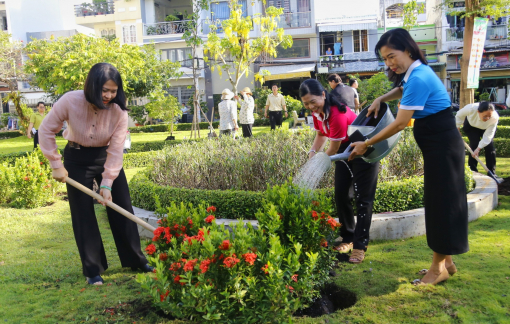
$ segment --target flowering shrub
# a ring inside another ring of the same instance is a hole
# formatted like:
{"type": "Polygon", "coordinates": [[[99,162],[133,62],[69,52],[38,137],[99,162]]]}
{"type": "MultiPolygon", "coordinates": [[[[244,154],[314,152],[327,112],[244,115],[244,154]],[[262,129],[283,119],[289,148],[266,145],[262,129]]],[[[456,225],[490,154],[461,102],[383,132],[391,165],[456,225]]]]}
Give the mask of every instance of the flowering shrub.
{"type": "Polygon", "coordinates": [[[39,149],[24,157],[18,158],[15,162],[14,167],[10,167],[5,164],[0,168],[0,184],[4,191],[0,200],[3,203],[9,203],[16,208],[33,208],[43,206],[55,200],[55,196],[59,188],[62,184],[52,179],[52,170],[47,159],[44,158],[39,149]]]}
{"type": "Polygon", "coordinates": [[[286,184],[266,191],[266,199],[257,213],[261,228],[257,230],[240,222],[234,225],[231,232],[215,222],[215,208],[194,207],[174,204],[167,209],[167,216],[162,218],[154,233],[153,242],[146,247],[151,264],[155,266],[155,274],[139,274],[137,280],[151,295],[155,304],[164,311],[178,318],[191,319],[201,322],[228,323],[286,323],[293,312],[305,306],[318,295],[318,289],[325,280],[332,265],[332,251],[324,242],[334,237],[333,232],[340,225],[328,218],[330,203],[325,197],[313,196],[311,192],[298,193],[296,187],[286,184]],[[281,203],[295,203],[295,206],[282,206],[281,203]]]}

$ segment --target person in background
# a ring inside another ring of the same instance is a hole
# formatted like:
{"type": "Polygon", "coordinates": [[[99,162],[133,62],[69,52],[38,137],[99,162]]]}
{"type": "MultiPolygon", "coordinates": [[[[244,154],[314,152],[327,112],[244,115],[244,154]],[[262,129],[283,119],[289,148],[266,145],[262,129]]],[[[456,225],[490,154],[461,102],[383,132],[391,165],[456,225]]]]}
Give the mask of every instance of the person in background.
{"type": "Polygon", "coordinates": [[[183,114],[188,112],[189,109],[187,108],[185,103],[183,101],[181,108],[181,110],[183,114]]]}
{"type": "Polygon", "coordinates": [[[333,53],[330,47],[328,47],[328,49],[326,51],[326,55],[331,56],[333,53]]]}
{"type": "Polygon", "coordinates": [[[362,107],[360,106],[359,95],[357,91],[358,85],[357,79],[353,78],[352,77],[349,81],[349,84],[355,94],[355,100],[354,98],[355,105],[355,109],[356,113],[359,113],[359,109],[360,111],[362,107]]]}
{"type": "Polygon", "coordinates": [[[37,148],[37,147],[39,143],[39,139],[38,130],[43,120],[46,116],[45,110],[45,106],[44,102],[38,102],[37,106],[38,112],[31,115],[28,129],[27,130],[27,136],[30,140],[31,136],[31,132],[32,133],[34,134],[33,139],[34,145],[34,149],[37,148]]]}
{"type": "Polygon", "coordinates": [[[394,82],[394,88],[386,94],[376,98],[368,110],[367,117],[373,115],[377,118],[381,103],[402,98],[395,121],[394,121],[369,139],[351,144],[353,148],[349,160],[365,153],[367,148],[392,136],[406,127],[411,119],[415,119],[413,130],[415,139],[422,153],[424,162],[424,202],[427,244],[433,252],[432,261],[428,271],[420,272],[424,277],[413,282],[417,285],[421,284],[434,285],[448,279],[450,275],[456,273],[457,269],[452,260],[452,255],[465,253],[469,250],[468,235],[468,211],[464,169],[465,165],[465,151],[462,138],[457,128],[451,107],[451,102],[445,87],[434,71],[428,65],[423,53],[406,29],[396,28],[383,34],[375,47],[375,55],[388,66],[388,78],[394,82]]]}
{"type": "MultiPolygon", "coordinates": [[[[351,161],[337,161],[335,169],[335,202],[339,221],[342,225],[339,230],[343,241],[334,249],[340,252],[347,253],[351,251],[349,262],[354,263],[360,263],[364,260],[369,242],[369,233],[371,225],[373,202],[374,202],[380,162],[370,163],[360,159],[351,161]],[[357,222],[354,221],[354,212],[352,204],[352,200],[349,195],[350,184],[354,184],[357,215],[357,222]]],[[[309,152],[309,159],[314,156],[329,138],[330,143],[328,149],[325,153],[331,156],[344,151],[350,143],[347,133],[348,127],[357,117],[352,111],[334,97],[327,93],[320,83],[314,79],[307,79],[301,85],[299,89],[301,99],[305,108],[311,111],[316,135],[312,146],[309,152]]]]}
{"type": "Polygon", "coordinates": [[[355,95],[351,88],[343,84],[341,78],[338,74],[332,74],[328,76],[327,80],[332,90],[331,95],[335,97],[339,102],[345,105],[349,108],[354,112],[356,104],[355,103],[355,95]]]}
{"type": "Polygon", "coordinates": [[[460,133],[460,127],[463,126],[463,129],[469,140],[469,145],[473,151],[473,155],[468,157],[468,165],[473,172],[478,172],[477,166],[478,164],[474,157],[478,157],[481,149],[485,148],[486,167],[495,175],[496,163],[496,152],[493,141],[494,136],[496,132],[499,116],[495,109],[494,105],[488,102],[482,101],[483,102],[470,104],[459,110],[456,115],[456,124],[460,133]]]}
{"type": "Polygon", "coordinates": [[[266,102],[264,117],[268,118],[268,109],[269,111],[269,115],[271,130],[275,130],[276,126],[281,127],[282,123],[282,109],[285,113],[285,118],[289,117],[288,116],[285,100],[282,94],[278,93],[278,85],[273,83],[272,88],[272,93],[268,95],[266,102]]]}
{"type": "Polygon", "coordinates": [[[254,101],[250,87],[246,87],[239,92],[243,96],[243,100],[237,96],[235,98],[241,105],[239,116],[239,123],[241,124],[243,133],[243,137],[252,137],[252,129],[254,121],[254,113],[253,115],[254,107],[254,101]]]}
{"type": "Polygon", "coordinates": [[[220,136],[225,135],[231,135],[233,130],[235,133],[238,129],[237,120],[237,103],[231,100],[234,96],[234,93],[228,89],[224,89],[222,92],[222,100],[218,105],[218,110],[220,117],[219,130],[220,128],[220,136]]]}
{"type": "MultiPolygon", "coordinates": [[[[121,76],[113,65],[106,63],[98,63],[93,66],[89,72],[82,90],[67,92],[58,100],[39,128],[39,139],[41,149],[53,169],[53,178],[65,183],[67,176],[92,190],[94,179],[100,184],[100,195],[105,199],[99,202],[104,205],[110,200],[129,212],[133,213],[128,185],[123,168],[123,147],[127,132],[128,118],[125,95],[121,76]],[[57,148],[55,136],[61,129],[64,121],[69,123],[62,136],[69,141],[63,152],[64,164],[57,148]]],[[[101,274],[109,267],[94,209],[93,198],[68,184],[67,189],[73,229],[82,264],[83,272],[90,285],[103,285],[101,274]]],[[[154,269],[147,264],[147,260],[142,252],[137,224],[111,208],[107,207],[106,211],[122,267],[128,267],[148,273],[154,269]]]]}

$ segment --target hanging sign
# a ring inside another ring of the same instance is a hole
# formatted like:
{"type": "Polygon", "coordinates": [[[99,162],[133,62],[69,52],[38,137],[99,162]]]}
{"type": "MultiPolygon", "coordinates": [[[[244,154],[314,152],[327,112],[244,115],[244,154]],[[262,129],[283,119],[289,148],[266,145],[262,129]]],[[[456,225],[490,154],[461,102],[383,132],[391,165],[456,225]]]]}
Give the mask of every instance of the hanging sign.
{"type": "Polygon", "coordinates": [[[467,88],[475,88],[475,89],[479,87],[479,81],[480,67],[482,60],[483,54],[488,22],[488,18],[475,18],[474,21],[473,34],[472,41],[471,54],[469,59],[469,63],[467,81],[467,88]]]}

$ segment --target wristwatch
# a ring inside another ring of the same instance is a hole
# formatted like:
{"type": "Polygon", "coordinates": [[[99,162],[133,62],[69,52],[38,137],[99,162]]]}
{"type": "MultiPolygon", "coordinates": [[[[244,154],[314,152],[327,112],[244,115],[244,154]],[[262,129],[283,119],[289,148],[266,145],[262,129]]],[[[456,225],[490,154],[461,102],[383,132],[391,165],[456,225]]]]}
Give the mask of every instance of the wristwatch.
{"type": "Polygon", "coordinates": [[[313,153],[317,153],[316,150],[311,149],[308,153],[312,153],[313,151],[313,153]]]}

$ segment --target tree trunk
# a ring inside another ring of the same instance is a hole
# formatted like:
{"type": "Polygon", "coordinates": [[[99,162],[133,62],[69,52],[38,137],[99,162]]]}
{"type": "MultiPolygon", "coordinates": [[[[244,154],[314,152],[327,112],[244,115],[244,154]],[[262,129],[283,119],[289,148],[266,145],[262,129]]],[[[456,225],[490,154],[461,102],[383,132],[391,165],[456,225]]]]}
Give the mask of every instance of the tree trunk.
{"type": "MultiPolygon", "coordinates": [[[[470,59],[472,43],[473,33],[475,14],[465,18],[465,26],[463,39],[464,41],[463,48],[463,52],[460,64],[461,70],[460,94],[459,101],[459,105],[460,109],[474,102],[474,89],[467,89],[467,80],[469,64],[469,59],[470,59]]],[[[478,0],[466,0],[465,4],[466,6],[466,11],[472,11],[474,7],[478,5],[478,0]]]]}

